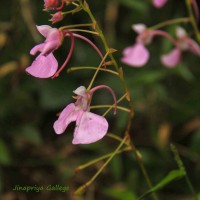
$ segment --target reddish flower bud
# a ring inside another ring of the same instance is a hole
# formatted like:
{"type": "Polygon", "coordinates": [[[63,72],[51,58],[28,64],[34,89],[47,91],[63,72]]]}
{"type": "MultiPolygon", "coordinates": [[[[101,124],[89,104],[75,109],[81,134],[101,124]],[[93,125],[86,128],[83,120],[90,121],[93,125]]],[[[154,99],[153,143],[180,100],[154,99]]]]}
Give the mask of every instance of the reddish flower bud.
{"type": "Polygon", "coordinates": [[[58,6],[60,1],[58,0],[44,0],[44,6],[46,10],[55,10],[58,6]]]}
{"type": "Polygon", "coordinates": [[[48,21],[51,21],[53,24],[58,22],[62,20],[64,17],[61,11],[56,12],[55,14],[51,14],[52,18],[48,21]]]}

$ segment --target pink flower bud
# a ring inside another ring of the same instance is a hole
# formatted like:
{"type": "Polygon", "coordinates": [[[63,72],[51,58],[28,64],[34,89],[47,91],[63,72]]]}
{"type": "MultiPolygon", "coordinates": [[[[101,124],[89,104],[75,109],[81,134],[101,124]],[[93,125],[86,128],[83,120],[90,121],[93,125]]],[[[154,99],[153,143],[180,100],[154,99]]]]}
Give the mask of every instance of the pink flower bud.
{"type": "Polygon", "coordinates": [[[44,6],[46,10],[55,10],[58,6],[60,1],[58,0],[44,0],[44,6]]]}
{"type": "Polygon", "coordinates": [[[55,14],[51,14],[52,18],[48,21],[51,21],[53,24],[58,22],[62,20],[64,17],[61,11],[56,12],[55,14]]]}

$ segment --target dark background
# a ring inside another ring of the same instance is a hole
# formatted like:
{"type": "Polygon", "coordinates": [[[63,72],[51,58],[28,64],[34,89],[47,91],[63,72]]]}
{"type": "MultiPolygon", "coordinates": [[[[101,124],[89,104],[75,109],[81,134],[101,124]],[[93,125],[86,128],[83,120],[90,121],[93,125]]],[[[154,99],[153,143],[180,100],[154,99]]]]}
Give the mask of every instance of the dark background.
{"type": "MultiPolygon", "coordinates": [[[[69,103],[73,101],[72,97],[72,91],[81,85],[88,86],[94,71],[78,71],[67,74],[65,69],[57,79],[37,79],[25,73],[25,68],[29,66],[35,57],[29,55],[30,48],[43,41],[43,37],[37,32],[35,25],[51,24],[48,21],[50,13],[42,11],[43,7],[43,1],[15,0],[2,0],[0,7],[0,200],[40,200],[53,199],[58,200],[67,199],[88,200],[99,199],[134,200],[148,189],[134,156],[130,152],[115,157],[102,173],[88,189],[84,197],[71,197],[70,193],[90,179],[103,163],[102,161],[76,174],[74,170],[77,166],[97,157],[113,151],[118,143],[106,137],[97,143],[89,145],[71,145],[74,124],[71,124],[63,135],[58,136],[54,133],[53,124],[57,118],[57,114],[69,103]],[[38,186],[57,185],[68,186],[71,190],[67,192],[51,192],[47,191],[35,192],[13,192],[14,185],[27,185],[38,186]]],[[[135,114],[131,131],[131,135],[133,142],[142,153],[145,165],[153,183],[158,183],[171,169],[177,169],[177,165],[169,147],[170,142],[175,144],[183,161],[189,177],[196,191],[200,193],[200,114],[200,78],[199,58],[187,52],[183,54],[183,60],[176,68],[166,69],[161,63],[159,57],[172,48],[170,42],[162,38],[156,38],[148,48],[151,54],[151,58],[147,65],[142,68],[134,68],[124,65],[123,68],[127,83],[132,95],[135,114]]],[[[135,23],[142,23],[151,26],[168,19],[188,16],[184,1],[169,1],[165,7],[161,9],[154,8],[150,1],[124,0],[93,1],[88,1],[96,18],[103,30],[110,46],[118,50],[115,56],[119,63],[124,48],[134,43],[136,34],[131,30],[131,25],[135,23]]],[[[76,39],[74,52],[68,67],[85,65],[98,66],[100,60],[98,56],[90,46],[82,41],[76,39]]],[[[194,199],[184,179],[180,179],[171,183],[159,191],[160,199],[185,200],[194,199]]],[[[111,111],[107,117],[110,125],[109,130],[121,136],[126,124],[127,114],[120,111],[114,117],[111,111]]],[[[96,83],[112,86],[118,98],[123,94],[121,84],[118,79],[109,74],[100,73],[96,83]]],[[[84,12],[73,15],[67,15],[64,21],[55,25],[56,28],[67,24],[88,23],[89,19],[84,12]]],[[[108,92],[102,91],[95,95],[91,105],[112,103],[112,99],[108,92]]],[[[55,52],[56,57],[61,65],[69,50],[70,41],[68,37],[64,42],[61,48],[55,52]]],[[[100,48],[105,53],[100,40],[96,37],[84,34],[97,44],[100,48]]],[[[175,25],[163,29],[174,35],[175,25]]],[[[188,24],[183,24],[189,33],[193,35],[192,27],[188,24]]],[[[96,110],[100,114],[104,112],[100,110],[96,110]]]]}

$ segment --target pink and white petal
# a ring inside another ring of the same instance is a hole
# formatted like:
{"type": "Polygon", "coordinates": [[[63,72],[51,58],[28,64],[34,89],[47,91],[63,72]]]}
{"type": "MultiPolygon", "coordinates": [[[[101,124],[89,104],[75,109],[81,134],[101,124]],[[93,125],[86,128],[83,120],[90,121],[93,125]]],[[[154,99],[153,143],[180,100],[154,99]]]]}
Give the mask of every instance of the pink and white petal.
{"type": "Polygon", "coordinates": [[[146,25],[140,23],[138,24],[134,24],[133,23],[132,28],[136,33],[141,34],[146,30],[147,30],[147,29],[146,25]]]}
{"type": "Polygon", "coordinates": [[[43,43],[39,44],[35,46],[30,50],[30,54],[33,55],[34,55],[38,52],[42,52],[45,46],[45,45],[46,44],[43,43]]]}
{"type": "Polygon", "coordinates": [[[52,29],[53,28],[48,25],[39,25],[41,26],[36,26],[37,29],[40,33],[41,34],[46,38],[49,33],[52,29]]]}
{"type": "Polygon", "coordinates": [[[162,56],[161,57],[161,61],[163,64],[164,65],[167,67],[171,68],[176,66],[181,60],[181,50],[176,48],[174,49],[167,54],[166,54],[162,56]]]}
{"type": "Polygon", "coordinates": [[[103,117],[99,115],[89,112],[83,112],[82,115],[79,116],[76,122],[76,126],[74,134],[74,138],[72,142],[74,144],[88,144],[93,143],[101,139],[106,135],[108,128],[108,124],[107,120],[103,117]]]}
{"type": "Polygon", "coordinates": [[[33,76],[39,78],[48,78],[54,75],[56,72],[58,68],[58,63],[56,59],[55,58],[52,53],[47,56],[40,55],[33,61],[32,65],[27,68],[26,67],[26,72],[27,72],[33,76]]]}
{"type": "Polygon", "coordinates": [[[73,91],[76,95],[83,96],[83,98],[86,94],[86,88],[83,86],[78,87],[77,89],[73,91]]]}
{"type": "Polygon", "coordinates": [[[176,37],[180,39],[186,37],[187,37],[187,33],[186,33],[185,29],[179,26],[176,28],[176,37]]]}
{"type": "Polygon", "coordinates": [[[192,39],[191,38],[187,38],[186,41],[188,45],[188,50],[192,52],[194,54],[198,56],[200,56],[200,47],[198,43],[192,39]]]}
{"type": "Polygon", "coordinates": [[[136,67],[140,67],[146,64],[149,58],[149,52],[146,48],[142,43],[136,43],[135,45],[125,48],[123,52],[123,58],[120,60],[124,63],[131,66],[136,67]]]}
{"type": "Polygon", "coordinates": [[[160,8],[164,6],[167,2],[169,0],[153,0],[153,4],[156,8],[160,8]]]}
{"type": "Polygon", "coordinates": [[[55,130],[56,134],[61,134],[65,131],[67,127],[71,122],[76,121],[79,114],[80,110],[77,110],[75,105],[76,104],[72,103],[65,107],[65,108],[60,114],[58,119],[55,122],[53,126],[54,130],[55,130]]]}

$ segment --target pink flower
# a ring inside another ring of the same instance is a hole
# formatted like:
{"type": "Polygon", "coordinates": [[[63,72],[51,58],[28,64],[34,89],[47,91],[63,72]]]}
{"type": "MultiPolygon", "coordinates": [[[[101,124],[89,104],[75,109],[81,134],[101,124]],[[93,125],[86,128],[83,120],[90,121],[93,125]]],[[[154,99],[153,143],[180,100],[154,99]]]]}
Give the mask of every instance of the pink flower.
{"type": "Polygon", "coordinates": [[[112,89],[107,86],[98,86],[92,89],[88,92],[87,92],[85,87],[84,86],[80,86],[73,92],[77,95],[76,99],[78,100],[74,103],[71,103],[65,107],[63,111],[61,113],[58,119],[54,124],[54,129],[57,134],[62,134],[66,129],[70,123],[74,121],[76,122],[76,126],[74,132],[74,137],[72,143],[75,144],[86,144],[93,143],[103,138],[107,132],[108,128],[108,123],[106,119],[102,116],[93,113],[89,111],[90,109],[90,104],[92,96],[95,91],[99,89],[104,88],[108,89],[112,94],[116,105],[116,98],[112,89]]]}
{"type": "Polygon", "coordinates": [[[197,42],[190,38],[188,36],[186,32],[183,28],[179,27],[177,27],[176,32],[177,40],[177,44],[175,48],[173,50],[166,54],[161,57],[161,60],[163,64],[167,67],[173,67],[180,63],[181,59],[182,52],[185,51],[189,51],[194,54],[198,56],[200,56],[200,47],[197,42]]]}
{"type": "Polygon", "coordinates": [[[153,4],[156,8],[160,8],[164,6],[167,2],[169,0],[153,0],[153,4]]]}
{"type": "Polygon", "coordinates": [[[150,57],[148,49],[145,46],[151,43],[151,42],[155,35],[156,36],[162,36],[167,38],[173,42],[175,42],[173,38],[167,33],[161,30],[153,30],[147,29],[147,27],[143,24],[136,24],[132,26],[132,27],[135,32],[139,34],[138,35],[136,39],[136,43],[135,44],[124,49],[123,54],[121,61],[126,64],[135,67],[141,67],[147,63],[150,57]]]}
{"type": "Polygon", "coordinates": [[[64,17],[61,11],[56,12],[55,14],[51,14],[52,18],[48,21],[51,21],[53,24],[58,22],[62,20],[64,17]]]}
{"type": "Polygon", "coordinates": [[[46,10],[54,10],[58,7],[59,3],[59,0],[44,0],[44,6],[46,10]]]}
{"type": "Polygon", "coordinates": [[[43,26],[37,26],[38,31],[47,39],[42,43],[37,45],[31,49],[30,54],[35,56],[37,52],[41,52],[40,53],[32,64],[27,68],[26,69],[27,72],[33,76],[40,78],[48,78],[54,75],[56,72],[58,68],[58,63],[56,59],[53,55],[52,52],[58,48],[61,44],[63,40],[63,36],[64,37],[62,32],[55,28],[50,28],[52,27],[45,25],[41,25],[43,26]]]}
{"type": "Polygon", "coordinates": [[[148,30],[144,24],[136,24],[132,26],[133,30],[138,33],[138,35],[136,39],[136,43],[135,44],[124,49],[123,54],[123,56],[121,60],[124,63],[128,65],[136,67],[140,67],[146,64],[149,58],[149,53],[147,49],[146,50],[145,45],[149,44],[152,40],[153,34],[152,36],[152,31],[148,30]]]}

